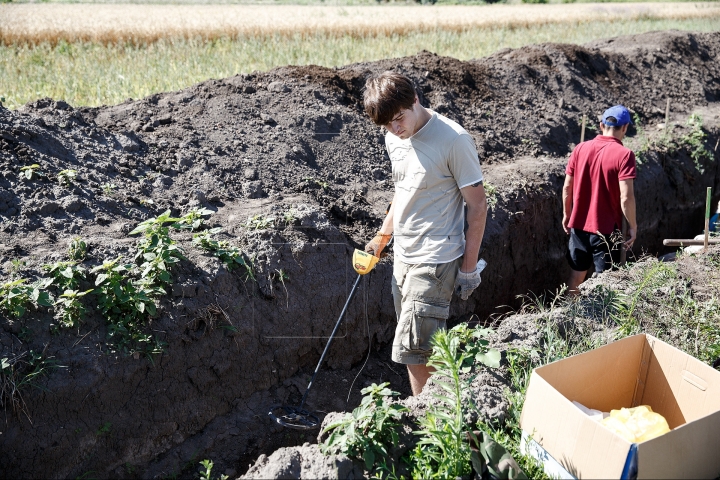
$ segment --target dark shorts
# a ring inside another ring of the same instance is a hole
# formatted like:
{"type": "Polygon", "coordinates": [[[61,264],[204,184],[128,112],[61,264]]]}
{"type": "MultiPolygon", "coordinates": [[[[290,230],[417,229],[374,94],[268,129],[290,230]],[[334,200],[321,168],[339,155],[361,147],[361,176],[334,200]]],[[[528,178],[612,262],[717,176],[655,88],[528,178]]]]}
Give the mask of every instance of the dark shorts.
{"type": "Polygon", "coordinates": [[[595,272],[598,273],[611,269],[613,265],[618,265],[620,260],[620,247],[621,233],[617,231],[610,235],[597,234],[586,232],[581,230],[571,229],[569,243],[569,247],[566,257],[572,269],[576,271],[588,271],[593,264],[595,272]]]}

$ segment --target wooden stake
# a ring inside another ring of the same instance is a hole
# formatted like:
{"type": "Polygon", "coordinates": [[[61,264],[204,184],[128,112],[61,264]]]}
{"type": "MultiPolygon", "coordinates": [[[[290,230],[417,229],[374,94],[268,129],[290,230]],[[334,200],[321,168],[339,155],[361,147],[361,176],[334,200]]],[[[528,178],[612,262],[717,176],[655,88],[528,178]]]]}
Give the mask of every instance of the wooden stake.
{"type": "Polygon", "coordinates": [[[706,202],[705,226],[704,243],[704,247],[706,251],[709,244],[709,222],[711,209],[712,191],[712,187],[707,187],[706,202]]]}
{"type": "Polygon", "coordinates": [[[586,123],[587,117],[584,113],[583,115],[582,120],[581,130],[581,134],[580,143],[584,142],[585,134],[586,123]]]}
{"type": "MultiPolygon", "coordinates": [[[[704,239],[663,239],[663,246],[680,246],[684,247],[691,246],[704,246],[704,239]]],[[[709,239],[709,245],[720,245],[720,239],[716,238],[709,239]]]]}
{"type": "Polygon", "coordinates": [[[667,129],[669,126],[669,119],[670,103],[670,99],[668,96],[666,104],[665,119],[665,128],[667,129]]]}

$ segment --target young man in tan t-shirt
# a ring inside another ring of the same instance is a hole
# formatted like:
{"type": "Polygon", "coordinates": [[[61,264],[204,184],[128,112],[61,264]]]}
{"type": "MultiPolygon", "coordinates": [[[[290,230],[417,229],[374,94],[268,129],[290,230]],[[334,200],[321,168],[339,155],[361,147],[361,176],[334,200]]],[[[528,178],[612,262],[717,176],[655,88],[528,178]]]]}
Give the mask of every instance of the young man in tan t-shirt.
{"type": "Polygon", "coordinates": [[[394,233],[395,255],[392,285],[398,324],[393,345],[392,360],[407,365],[413,395],[420,394],[431,372],[426,363],[431,353],[430,338],[435,331],[446,327],[452,294],[455,290],[465,301],[480,283],[478,256],[485,226],[487,207],[482,174],[476,149],[470,135],[455,122],[420,105],[413,83],[409,78],[394,72],[386,72],[367,80],[364,96],[365,110],[373,122],[386,128],[386,147],[391,160],[395,192],[390,209],[379,232],[366,246],[366,251],[379,256],[394,233]],[[463,203],[467,205],[468,231],[464,232],[463,203]]]}

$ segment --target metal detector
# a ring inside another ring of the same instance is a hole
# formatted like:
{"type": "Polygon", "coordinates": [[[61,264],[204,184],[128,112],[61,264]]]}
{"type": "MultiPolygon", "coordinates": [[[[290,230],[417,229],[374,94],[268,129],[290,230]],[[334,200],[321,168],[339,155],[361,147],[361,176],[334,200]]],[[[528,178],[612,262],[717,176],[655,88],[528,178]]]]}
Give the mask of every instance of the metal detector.
{"type": "Polygon", "coordinates": [[[308,386],[302,398],[300,405],[296,407],[284,405],[271,407],[268,415],[279,424],[285,427],[303,430],[315,429],[320,426],[320,421],[315,412],[311,412],[303,408],[307,397],[330,345],[342,321],[350,303],[354,296],[362,276],[370,272],[378,262],[379,258],[365,252],[356,249],[353,254],[353,268],[358,274],[343,308],[323,352],[308,386]]]}

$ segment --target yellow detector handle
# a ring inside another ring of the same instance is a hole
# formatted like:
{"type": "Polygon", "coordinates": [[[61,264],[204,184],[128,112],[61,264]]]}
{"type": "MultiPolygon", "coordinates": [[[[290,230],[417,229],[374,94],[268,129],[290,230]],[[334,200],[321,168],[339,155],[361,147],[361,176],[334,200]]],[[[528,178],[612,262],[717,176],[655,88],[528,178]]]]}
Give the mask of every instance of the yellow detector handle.
{"type": "Polygon", "coordinates": [[[361,250],[355,249],[353,255],[352,261],[354,270],[360,275],[364,275],[370,272],[374,267],[380,259],[377,257],[361,250]]]}

